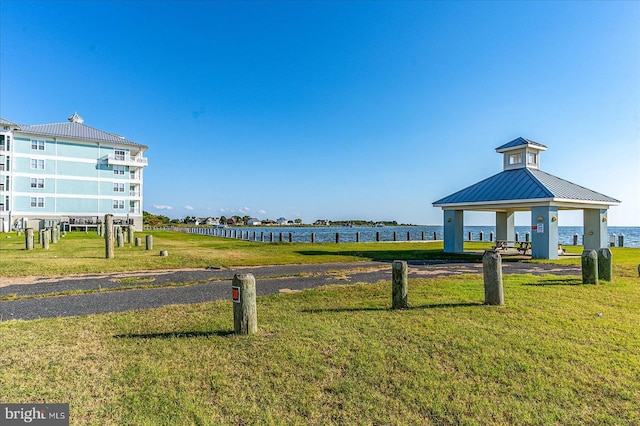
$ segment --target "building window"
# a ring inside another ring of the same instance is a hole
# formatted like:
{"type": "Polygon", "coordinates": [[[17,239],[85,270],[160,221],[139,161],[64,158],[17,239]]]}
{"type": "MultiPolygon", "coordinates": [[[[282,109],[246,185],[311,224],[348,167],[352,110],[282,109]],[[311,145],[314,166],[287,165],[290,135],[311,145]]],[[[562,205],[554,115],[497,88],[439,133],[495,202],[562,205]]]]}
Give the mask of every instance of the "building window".
{"type": "Polygon", "coordinates": [[[113,185],[113,191],[116,192],[124,192],[125,190],[125,185],[124,183],[120,183],[114,182],[113,185]]]}
{"type": "Polygon", "coordinates": [[[116,149],[114,150],[114,154],[115,160],[125,161],[125,150],[116,149]]]}
{"type": "Polygon", "coordinates": [[[528,153],[528,164],[537,164],[537,154],[535,153],[528,153]]]}
{"type": "Polygon", "coordinates": [[[45,149],[45,141],[43,140],[36,140],[32,139],[31,142],[31,149],[34,150],[39,150],[44,151],[45,149]]]}
{"type": "Polygon", "coordinates": [[[30,184],[31,188],[44,189],[45,186],[44,179],[38,178],[31,178],[30,180],[30,184]]]}
{"type": "Polygon", "coordinates": [[[39,197],[31,197],[30,200],[30,206],[34,208],[43,208],[45,204],[44,199],[45,198],[39,197]]]}
{"type": "Polygon", "coordinates": [[[124,210],[125,206],[124,200],[113,200],[113,209],[118,210],[124,210]]]}
{"type": "Polygon", "coordinates": [[[508,158],[509,164],[510,165],[521,164],[522,162],[522,153],[518,153],[514,154],[510,154],[508,158]]]}
{"type": "Polygon", "coordinates": [[[41,159],[31,159],[31,169],[42,170],[46,169],[45,168],[45,160],[41,159]]]}
{"type": "Polygon", "coordinates": [[[125,166],[113,166],[114,174],[117,175],[124,175],[125,173],[125,166]]]}

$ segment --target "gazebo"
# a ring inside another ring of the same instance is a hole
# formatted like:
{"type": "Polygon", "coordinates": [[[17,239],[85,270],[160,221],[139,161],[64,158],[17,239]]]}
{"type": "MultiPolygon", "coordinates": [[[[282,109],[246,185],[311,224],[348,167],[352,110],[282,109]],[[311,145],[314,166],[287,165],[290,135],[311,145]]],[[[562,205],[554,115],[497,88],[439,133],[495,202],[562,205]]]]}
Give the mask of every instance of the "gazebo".
{"type": "Polygon", "coordinates": [[[503,171],[459,191],[433,202],[433,207],[442,207],[444,218],[444,253],[463,252],[464,223],[464,211],[487,211],[496,213],[496,241],[514,242],[515,238],[515,211],[531,211],[531,255],[533,259],[558,259],[558,210],[583,210],[584,235],[583,244],[585,249],[599,249],[607,246],[607,211],[610,206],[618,205],[620,201],[549,174],[540,170],[540,154],[548,148],[539,143],[520,137],[495,149],[503,155],[503,171]]]}

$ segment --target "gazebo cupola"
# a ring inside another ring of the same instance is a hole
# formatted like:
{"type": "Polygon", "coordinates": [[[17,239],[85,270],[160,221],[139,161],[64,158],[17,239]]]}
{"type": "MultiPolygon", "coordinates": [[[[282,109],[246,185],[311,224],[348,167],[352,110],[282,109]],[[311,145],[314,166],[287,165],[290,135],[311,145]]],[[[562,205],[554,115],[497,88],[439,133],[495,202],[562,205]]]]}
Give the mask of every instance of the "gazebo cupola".
{"type": "Polygon", "coordinates": [[[503,154],[503,170],[510,170],[522,168],[540,169],[540,152],[547,150],[547,147],[536,142],[520,137],[506,144],[496,148],[496,152],[503,154]]]}

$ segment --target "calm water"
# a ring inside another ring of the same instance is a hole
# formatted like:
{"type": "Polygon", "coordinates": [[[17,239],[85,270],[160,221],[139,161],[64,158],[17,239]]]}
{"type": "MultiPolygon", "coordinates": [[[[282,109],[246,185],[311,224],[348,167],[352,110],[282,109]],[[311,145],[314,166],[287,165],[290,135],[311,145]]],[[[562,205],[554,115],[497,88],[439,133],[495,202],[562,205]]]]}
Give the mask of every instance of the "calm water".
{"type": "MultiPolygon", "coordinates": [[[[228,228],[217,232],[228,232],[227,236],[254,240],[254,231],[258,239],[263,231],[265,241],[269,241],[273,233],[273,241],[279,241],[281,232],[283,241],[289,241],[289,233],[291,233],[294,242],[311,242],[311,233],[315,233],[315,242],[335,242],[338,232],[340,242],[356,242],[358,232],[360,242],[369,242],[376,241],[376,234],[379,233],[380,241],[394,241],[394,231],[396,241],[407,241],[407,233],[410,240],[421,240],[424,234],[424,240],[433,240],[435,231],[438,239],[442,239],[443,233],[443,226],[397,226],[375,227],[301,227],[282,227],[228,228]]],[[[624,247],[631,247],[640,248],[640,227],[608,227],[609,236],[615,235],[616,247],[618,243],[618,236],[624,234],[624,247]]],[[[574,234],[578,235],[578,244],[582,244],[583,227],[559,226],[558,243],[572,246],[574,234]]],[[[471,241],[480,241],[480,232],[484,232],[484,241],[488,241],[491,232],[495,233],[495,227],[489,226],[465,226],[465,242],[471,232],[471,241]]],[[[527,232],[530,232],[530,227],[524,226],[516,226],[516,232],[519,236],[519,241],[525,241],[527,232]]]]}

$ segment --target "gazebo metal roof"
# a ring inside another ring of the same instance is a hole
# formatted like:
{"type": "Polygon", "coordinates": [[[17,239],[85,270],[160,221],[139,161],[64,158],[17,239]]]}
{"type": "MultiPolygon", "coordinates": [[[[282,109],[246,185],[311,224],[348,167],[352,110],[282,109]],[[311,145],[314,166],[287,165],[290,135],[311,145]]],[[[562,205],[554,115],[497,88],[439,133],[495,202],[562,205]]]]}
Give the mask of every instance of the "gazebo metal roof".
{"type": "MultiPolygon", "coordinates": [[[[542,171],[534,167],[522,167],[514,169],[508,169],[445,197],[433,202],[433,206],[445,209],[453,208],[467,210],[493,211],[516,210],[529,210],[532,206],[545,204],[557,206],[562,209],[578,209],[588,207],[606,207],[620,204],[619,200],[600,193],[542,171]]],[[[499,152],[510,152],[515,149],[529,147],[538,151],[547,150],[546,146],[530,140],[520,137],[495,149],[499,152]]]]}

